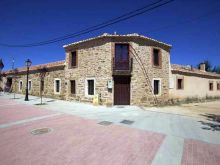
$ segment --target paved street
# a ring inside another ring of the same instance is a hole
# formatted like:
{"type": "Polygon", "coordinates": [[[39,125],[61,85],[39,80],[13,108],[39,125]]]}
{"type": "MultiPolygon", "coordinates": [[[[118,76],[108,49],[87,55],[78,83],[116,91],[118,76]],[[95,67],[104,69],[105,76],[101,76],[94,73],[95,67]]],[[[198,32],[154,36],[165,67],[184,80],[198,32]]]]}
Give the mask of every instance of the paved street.
{"type": "Polygon", "coordinates": [[[180,107],[153,107],[119,106],[108,107],[102,106],[94,106],[90,104],[71,102],[46,98],[43,99],[45,105],[39,105],[40,101],[38,97],[31,96],[29,102],[24,102],[24,95],[16,95],[16,99],[13,99],[13,95],[4,94],[0,94],[0,144],[1,148],[0,155],[1,164],[7,165],[52,164],[115,164],[119,165],[124,164],[154,164],[158,165],[165,164],[169,165],[188,164],[199,164],[216,165],[220,164],[220,129],[218,117],[220,114],[220,101],[205,103],[184,105],[180,107]],[[48,133],[34,134],[32,131],[41,128],[49,128],[48,133]]]}

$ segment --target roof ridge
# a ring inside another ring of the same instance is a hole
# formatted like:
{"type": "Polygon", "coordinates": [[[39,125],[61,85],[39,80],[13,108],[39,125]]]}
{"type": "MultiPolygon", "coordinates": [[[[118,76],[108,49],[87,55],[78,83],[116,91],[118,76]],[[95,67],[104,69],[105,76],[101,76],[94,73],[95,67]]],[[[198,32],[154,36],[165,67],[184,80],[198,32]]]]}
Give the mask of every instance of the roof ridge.
{"type": "Polygon", "coordinates": [[[149,40],[156,42],[169,47],[171,47],[173,46],[164,42],[159,41],[155,39],[142,35],[138,34],[138,33],[122,34],[114,34],[104,33],[101,35],[97,35],[99,36],[89,38],[82,40],[74,42],[69,44],[63,45],[64,48],[66,48],[66,47],[75,45],[90,41],[106,37],[138,37],[149,40]]]}
{"type": "Polygon", "coordinates": [[[197,74],[207,76],[219,77],[220,79],[220,74],[215,73],[206,71],[202,71],[197,68],[192,67],[192,69],[190,66],[190,69],[187,65],[175,64],[171,64],[171,70],[174,71],[182,72],[187,73],[197,74]]]}

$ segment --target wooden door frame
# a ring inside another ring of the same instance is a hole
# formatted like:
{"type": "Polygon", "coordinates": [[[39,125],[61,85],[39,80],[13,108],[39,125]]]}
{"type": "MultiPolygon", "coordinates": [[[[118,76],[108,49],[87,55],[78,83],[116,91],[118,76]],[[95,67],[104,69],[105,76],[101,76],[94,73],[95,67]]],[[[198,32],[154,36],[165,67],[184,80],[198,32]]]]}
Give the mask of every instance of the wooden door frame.
{"type": "Polygon", "coordinates": [[[112,94],[113,100],[112,98],[113,102],[113,105],[118,105],[120,104],[115,104],[115,78],[117,78],[122,77],[120,78],[125,77],[126,77],[130,79],[129,84],[129,104],[126,105],[131,105],[131,76],[114,76],[113,79],[114,84],[113,87],[113,96],[112,94]]]}

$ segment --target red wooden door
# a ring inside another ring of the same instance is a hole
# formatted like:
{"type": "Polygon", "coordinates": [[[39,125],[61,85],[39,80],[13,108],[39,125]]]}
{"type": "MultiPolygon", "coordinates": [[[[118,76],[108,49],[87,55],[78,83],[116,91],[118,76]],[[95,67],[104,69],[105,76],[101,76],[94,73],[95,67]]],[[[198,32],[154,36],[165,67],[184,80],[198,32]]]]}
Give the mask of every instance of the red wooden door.
{"type": "Polygon", "coordinates": [[[130,77],[122,76],[118,77],[115,77],[114,80],[114,105],[130,105],[130,77]]]}

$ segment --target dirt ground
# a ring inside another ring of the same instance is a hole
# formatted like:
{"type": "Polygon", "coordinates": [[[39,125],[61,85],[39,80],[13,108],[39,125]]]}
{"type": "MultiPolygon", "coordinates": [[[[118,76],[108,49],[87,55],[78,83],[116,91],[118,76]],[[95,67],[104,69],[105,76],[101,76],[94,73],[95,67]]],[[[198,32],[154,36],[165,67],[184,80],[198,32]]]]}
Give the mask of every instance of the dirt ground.
{"type": "Polygon", "coordinates": [[[203,119],[207,119],[207,115],[211,115],[220,117],[220,100],[216,101],[214,101],[199,103],[195,103],[183,104],[179,106],[172,106],[156,108],[144,108],[147,110],[160,112],[165,113],[175,114],[184,116],[188,116],[203,119]]]}

